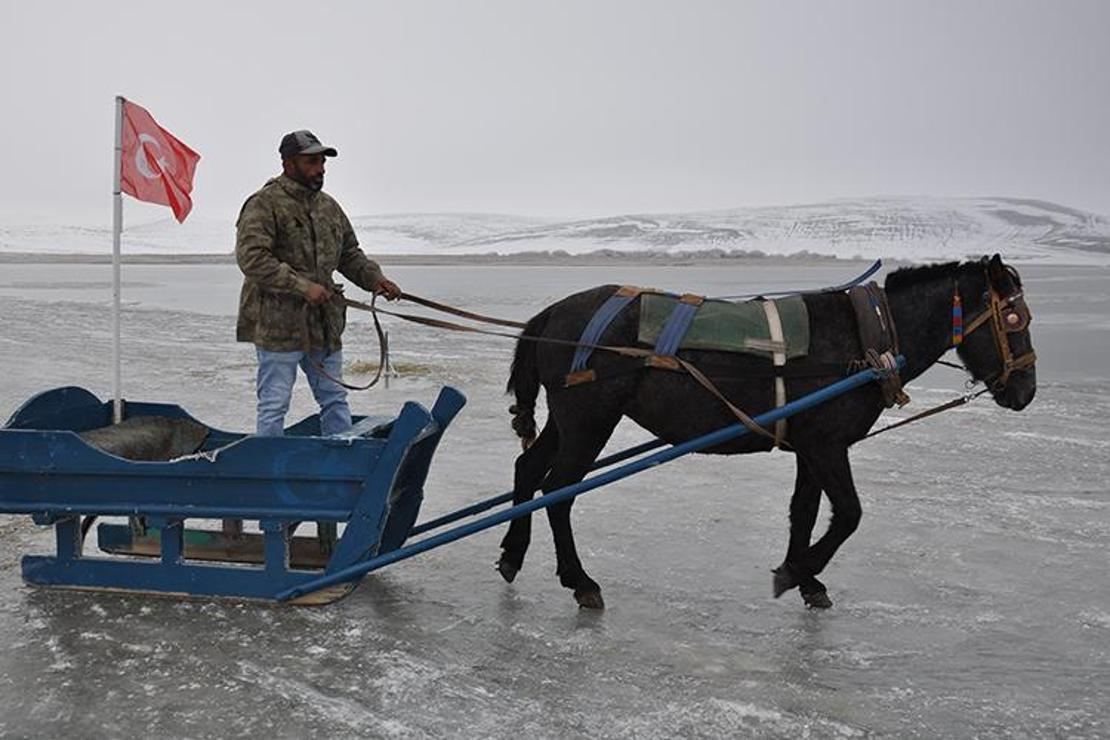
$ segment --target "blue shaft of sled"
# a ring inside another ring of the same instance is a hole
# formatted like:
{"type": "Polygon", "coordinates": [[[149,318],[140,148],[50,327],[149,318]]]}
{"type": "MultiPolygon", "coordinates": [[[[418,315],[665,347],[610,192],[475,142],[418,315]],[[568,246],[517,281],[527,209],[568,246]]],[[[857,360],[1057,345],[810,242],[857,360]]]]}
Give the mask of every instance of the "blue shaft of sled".
{"type": "MultiPolygon", "coordinates": [[[[467,517],[486,511],[494,507],[512,500],[514,492],[510,491],[476,503],[432,520],[419,524],[411,530],[410,537],[425,533],[467,517]]],[[[663,440],[656,438],[597,460],[591,467],[591,471],[602,469],[660,447],[666,444],[663,440]]]]}
{"type": "MultiPolygon", "coordinates": [[[[411,544],[285,590],[276,595],[276,600],[283,601],[358,578],[378,569],[538,510],[552,506],[608,484],[691,453],[744,436],[751,431],[743,424],[737,423],[614,468],[578,483],[549,492],[539,497],[411,544]]],[[[754,421],[764,428],[880,378],[880,371],[866,369],[782,406],[755,417],[754,421]]],[[[900,355],[897,359],[899,369],[905,362],[900,355]]]]}

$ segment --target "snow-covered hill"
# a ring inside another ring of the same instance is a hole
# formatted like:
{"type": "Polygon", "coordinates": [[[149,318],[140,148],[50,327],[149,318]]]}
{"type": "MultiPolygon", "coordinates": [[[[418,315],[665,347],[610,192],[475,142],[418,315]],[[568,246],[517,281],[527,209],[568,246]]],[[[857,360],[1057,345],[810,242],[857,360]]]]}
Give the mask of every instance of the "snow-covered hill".
{"type": "MultiPolygon", "coordinates": [[[[917,261],[956,258],[998,251],[1011,259],[1042,262],[1110,264],[1110,219],[1047,202],[1012,198],[922,198],[888,197],[832,201],[814,204],[671,214],[626,215],[576,220],[562,220],[486,214],[401,214],[356,217],[352,220],[363,246],[373,254],[469,254],[562,251],[574,254],[602,250],[618,252],[687,252],[711,250],[758,252],[776,256],[807,252],[830,256],[899,259],[917,261]]],[[[123,244],[126,253],[229,253],[235,233],[231,223],[188,221],[183,226],[169,220],[126,229],[123,244]]],[[[110,251],[109,230],[68,227],[0,227],[0,252],[104,253],[110,251]]]]}

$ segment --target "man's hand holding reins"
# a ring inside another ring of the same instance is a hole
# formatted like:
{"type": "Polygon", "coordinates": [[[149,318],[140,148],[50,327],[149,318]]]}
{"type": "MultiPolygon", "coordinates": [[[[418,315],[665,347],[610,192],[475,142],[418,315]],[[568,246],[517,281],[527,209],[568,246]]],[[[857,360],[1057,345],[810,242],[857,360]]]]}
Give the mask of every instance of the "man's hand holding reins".
{"type": "Polygon", "coordinates": [[[395,300],[401,297],[403,293],[399,286],[391,280],[383,278],[378,284],[374,291],[376,294],[384,296],[387,300],[395,300]]]}
{"type": "Polygon", "coordinates": [[[333,292],[324,286],[317,283],[311,283],[307,290],[305,291],[304,296],[307,302],[312,305],[322,305],[333,299],[333,292]]]}

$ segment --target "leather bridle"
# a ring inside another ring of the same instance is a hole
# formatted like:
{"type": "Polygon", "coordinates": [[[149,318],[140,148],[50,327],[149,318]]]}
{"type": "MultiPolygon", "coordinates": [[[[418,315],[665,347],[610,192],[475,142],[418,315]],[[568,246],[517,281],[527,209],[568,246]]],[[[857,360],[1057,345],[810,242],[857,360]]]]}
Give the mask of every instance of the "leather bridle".
{"type": "MultiPolygon", "coordinates": [[[[998,393],[1004,391],[1012,373],[1033,368],[1037,357],[1033,349],[1015,357],[1009,343],[1009,335],[1026,331],[1031,321],[1031,313],[1024,299],[1023,291],[1019,288],[1007,296],[1001,296],[990,279],[989,270],[986,275],[988,307],[968,323],[961,335],[964,339],[989,321],[1000,360],[999,372],[985,378],[984,382],[993,392],[998,393]]],[[[953,304],[959,305],[958,285],[953,304]]],[[[962,340],[955,334],[953,344],[959,344],[962,340]]],[[[1017,278],[1012,268],[1006,267],[1010,272],[1017,278]]]]}
{"type": "MultiPolygon", "coordinates": [[[[986,276],[988,306],[964,328],[958,284],[954,285],[953,292],[951,346],[959,346],[964,338],[988,322],[991,326],[1000,362],[1000,371],[982,380],[986,387],[889,425],[865,435],[866,439],[968,403],[989,391],[996,394],[1003,392],[1012,373],[1033,367],[1037,356],[1032,349],[1015,358],[1009,344],[1009,335],[1026,330],[1031,322],[1031,314],[1024,300],[1016,272],[1007,266],[1019,288],[1005,298],[995,289],[988,270],[986,276]]],[[[973,377],[968,383],[969,389],[979,382],[974,373],[967,366],[937,360],[941,364],[967,371],[973,377]]]]}

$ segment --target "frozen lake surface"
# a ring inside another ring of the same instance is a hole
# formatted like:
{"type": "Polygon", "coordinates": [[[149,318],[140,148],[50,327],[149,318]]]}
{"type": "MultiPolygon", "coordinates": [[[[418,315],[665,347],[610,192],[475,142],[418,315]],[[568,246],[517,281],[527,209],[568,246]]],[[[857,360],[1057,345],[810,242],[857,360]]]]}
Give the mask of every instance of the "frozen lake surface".
{"type": "MultiPolygon", "coordinates": [[[[51,550],[53,536],[24,517],[0,516],[0,582],[10,595],[0,607],[0,736],[226,736],[713,737],[1093,737],[1110,735],[1110,461],[1110,271],[1103,268],[1023,267],[1038,360],[1038,397],[1021,415],[983,401],[856,446],[851,457],[864,508],[863,523],[823,576],[836,606],[825,612],[806,611],[795,591],[773,601],[770,572],[785,552],[794,460],[787,454],[686,458],[580,499],[574,509],[576,536],[586,569],[602,586],[608,607],[603,613],[580,611],[555,579],[553,550],[542,519],[521,576],[507,586],[493,569],[502,527],[384,570],[336,605],[317,609],[30,590],[19,579],[19,555],[51,550]]],[[[233,342],[240,275],[234,265],[129,265],[124,267],[124,388],[128,398],[177,403],[213,426],[242,430],[253,426],[253,349],[233,342]]],[[[427,486],[426,517],[508,489],[518,444],[509,426],[504,386],[513,343],[389,322],[396,363],[413,370],[390,385],[352,398],[357,413],[396,411],[407,398],[430,404],[443,383],[458,386],[470,400],[440,447],[427,486]]],[[[0,418],[40,390],[73,383],[110,395],[109,265],[0,265],[0,418]]],[[[403,266],[388,271],[408,291],[471,309],[519,319],[578,289],[602,283],[631,283],[713,295],[835,284],[859,272],[863,265],[725,264],[665,266],[403,266]]],[[[914,382],[906,415],[964,392],[961,373],[939,368],[914,382]]],[[[377,359],[369,323],[359,314],[347,331],[347,361],[377,359]]],[[[617,430],[611,450],[647,438],[627,423],[617,430]]],[[[313,412],[311,396],[300,381],[291,420],[313,412]]]]}

